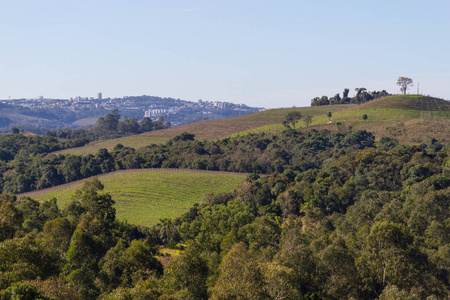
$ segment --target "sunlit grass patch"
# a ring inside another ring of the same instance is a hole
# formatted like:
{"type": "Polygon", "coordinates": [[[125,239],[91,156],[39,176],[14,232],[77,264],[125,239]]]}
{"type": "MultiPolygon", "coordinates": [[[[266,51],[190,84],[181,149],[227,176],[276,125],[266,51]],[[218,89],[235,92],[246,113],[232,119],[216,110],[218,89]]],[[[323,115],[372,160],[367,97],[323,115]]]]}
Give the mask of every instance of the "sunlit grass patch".
{"type": "MultiPolygon", "coordinates": [[[[147,169],[140,170],[130,170],[114,172],[98,177],[105,187],[104,192],[109,193],[116,202],[115,206],[118,218],[133,224],[148,226],[157,224],[161,218],[175,218],[188,211],[192,205],[201,201],[204,194],[226,192],[233,191],[236,185],[246,178],[246,174],[187,170],[147,169]]],[[[69,202],[76,189],[80,187],[83,181],[78,181],[73,183],[20,195],[24,195],[40,201],[50,199],[54,197],[58,199],[58,205],[63,209],[69,202]]]]}

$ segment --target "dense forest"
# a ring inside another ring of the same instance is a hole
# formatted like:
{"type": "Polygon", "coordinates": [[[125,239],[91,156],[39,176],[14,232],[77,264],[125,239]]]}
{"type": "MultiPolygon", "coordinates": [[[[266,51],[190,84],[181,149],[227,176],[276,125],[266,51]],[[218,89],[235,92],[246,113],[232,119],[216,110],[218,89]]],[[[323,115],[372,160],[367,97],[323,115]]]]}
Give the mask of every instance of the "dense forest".
{"type": "MultiPolygon", "coordinates": [[[[61,142],[50,137],[35,137],[35,149],[25,142],[9,149],[1,164],[0,227],[0,299],[324,299],[444,299],[450,294],[450,144],[432,139],[428,144],[413,146],[398,145],[396,140],[385,137],[376,143],[373,135],[366,131],[298,131],[288,127],[282,134],[254,134],[208,142],[195,140],[195,135],[183,133],[163,145],[152,145],[138,150],[118,145],[111,153],[102,148],[96,155],[78,156],[48,153],[61,142]],[[90,179],[74,194],[72,202],[66,208],[58,208],[55,199],[41,203],[27,197],[17,198],[14,193],[55,185],[119,169],[149,167],[186,168],[245,172],[251,174],[230,193],[205,195],[189,212],[174,220],[164,219],[154,228],[140,228],[115,219],[114,199],[102,191],[104,185],[97,179],[90,179]],[[180,255],[167,264],[169,257],[160,250],[162,246],[178,251],[180,255]]],[[[18,134],[9,138],[25,138],[18,134]]]]}

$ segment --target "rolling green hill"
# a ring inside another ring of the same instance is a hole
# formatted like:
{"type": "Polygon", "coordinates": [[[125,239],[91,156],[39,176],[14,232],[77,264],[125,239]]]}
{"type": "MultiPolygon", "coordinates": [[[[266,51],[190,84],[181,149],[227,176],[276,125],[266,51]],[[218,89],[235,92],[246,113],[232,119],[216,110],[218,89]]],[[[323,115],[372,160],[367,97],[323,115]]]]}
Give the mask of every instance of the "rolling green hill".
{"type": "MultiPolygon", "coordinates": [[[[246,178],[246,174],[189,170],[161,169],[143,169],[139,170],[132,170],[118,171],[98,177],[105,186],[104,192],[109,193],[116,202],[117,217],[122,220],[126,220],[130,223],[140,225],[149,226],[157,224],[160,218],[174,218],[189,210],[194,203],[198,203],[204,194],[226,192],[233,191],[236,185],[246,178]]],[[[81,186],[83,179],[72,183],[33,192],[18,195],[18,197],[27,196],[40,201],[57,198],[59,207],[63,209],[69,201],[75,190],[81,186]]]]}
{"type": "Polygon", "coordinates": [[[364,129],[373,132],[378,140],[383,136],[392,137],[404,144],[419,144],[427,142],[432,138],[450,140],[450,103],[444,100],[435,98],[415,95],[397,95],[382,98],[333,114],[333,126],[338,129],[338,121],[342,127],[350,126],[355,129],[364,129]],[[367,119],[363,120],[363,115],[367,115],[367,119]]]}
{"type": "Polygon", "coordinates": [[[169,139],[174,137],[184,132],[194,133],[196,139],[200,139],[213,140],[232,135],[236,133],[248,131],[254,128],[263,128],[265,126],[276,126],[281,123],[289,111],[299,111],[304,115],[310,115],[314,117],[326,114],[328,111],[335,112],[344,110],[355,105],[336,105],[323,107],[319,106],[314,107],[274,109],[232,118],[208,120],[193,123],[183,126],[161,130],[110,140],[94,142],[83,147],[68,149],[58,152],[64,154],[72,154],[79,155],[94,154],[101,148],[105,148],[111,151],[119,142],[127,147],[140,148],[152,144],[164,143],[169,139]]]}
{"type": "Polygon", "coordinates": [[[241,132],[264,126],[269,126],[275,124],[281,124],[288,112],[293,111],[300,111],[302,115],[310,115],[314,117],[327,114],[328,111],[335,112],[344,110],[354,106],[355,105],[335,105],[333,106],[321,106],[298,108],[286,108],[265,110],[260,112],[232,118],[202,121],[179,127],[172,128],[165,130],[158,131],[147,133],[148,136],[167,137],[171,138],[184,132],[192,133],[196,135],[196,139],[200,139],[213,140],[222,138],[241,132]]]}
{"type": "MultiPolygon", "coordinates": [[[[432,138],[450,140],[450,102],[440,99],[431,97],[416,95],[394,95],[375,100],[359,105],[348,106],[344,109],[332,112],[333,105],[319,106],[324,108],[323,112],[328,111],[332,113],[331,123],[325,113],[314,117],[312,122],[308,128],[336,130],[343,130],[350,127],[356,129],[362,129],[373,132],[377,139],[379,139],[384,136],[395,138],[401,143],[406,144],[419,144],[427,142],[432,138]],[[367,120],[363,119],[363,115],[367,115],[367,120]]],[[[254,128],[234,134],[234,136],[265,131],[273,132],[283,130],[283,126],[279,123],[254,128]]],[[[296,127],[302,130],[306,128],[304,122],[298,121],[296,127]]]]}
{"type": "Polygon", "coordinates": [[[427,111],[450,111],[450,102],[445,100],[428,96],[416,95],[394,95],[385,97],[372,101],[360,105],[360,108],[365,109],[376,108],[412,110],[427,111]]]}

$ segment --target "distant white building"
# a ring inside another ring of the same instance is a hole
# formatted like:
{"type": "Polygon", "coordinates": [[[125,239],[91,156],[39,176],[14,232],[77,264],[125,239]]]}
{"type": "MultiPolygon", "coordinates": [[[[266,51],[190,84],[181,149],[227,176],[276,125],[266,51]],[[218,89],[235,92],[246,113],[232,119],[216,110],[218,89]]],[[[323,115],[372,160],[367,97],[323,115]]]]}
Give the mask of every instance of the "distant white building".
{"type": "Polygon", "coordinates": [[[220,109],[225,109],[227,107],[227,103],[225,102],[216,101],[215,103],[214,101],[214,107],[216,107],[220,109]]]}
{"type": "Polygon", "coordinates": [[[144,115],[145,117],[160,116],[164,114],[167,114],[167,109],[152,109],[144,112],[144,115]]]}

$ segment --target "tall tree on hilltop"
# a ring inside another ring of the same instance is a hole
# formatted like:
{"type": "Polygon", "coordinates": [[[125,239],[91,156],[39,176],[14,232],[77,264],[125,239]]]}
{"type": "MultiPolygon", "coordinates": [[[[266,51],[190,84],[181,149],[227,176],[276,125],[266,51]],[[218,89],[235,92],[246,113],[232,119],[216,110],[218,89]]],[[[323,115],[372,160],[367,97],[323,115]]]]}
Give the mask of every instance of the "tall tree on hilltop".
{"type": "Polygon", "coordinates": [[[407,90],[409,86],[413,86],[413,80],[411,78],[405,77],[399,77],[397,83],[400,87],[401,93],[402,91],[405,96],[407,90]]]}

